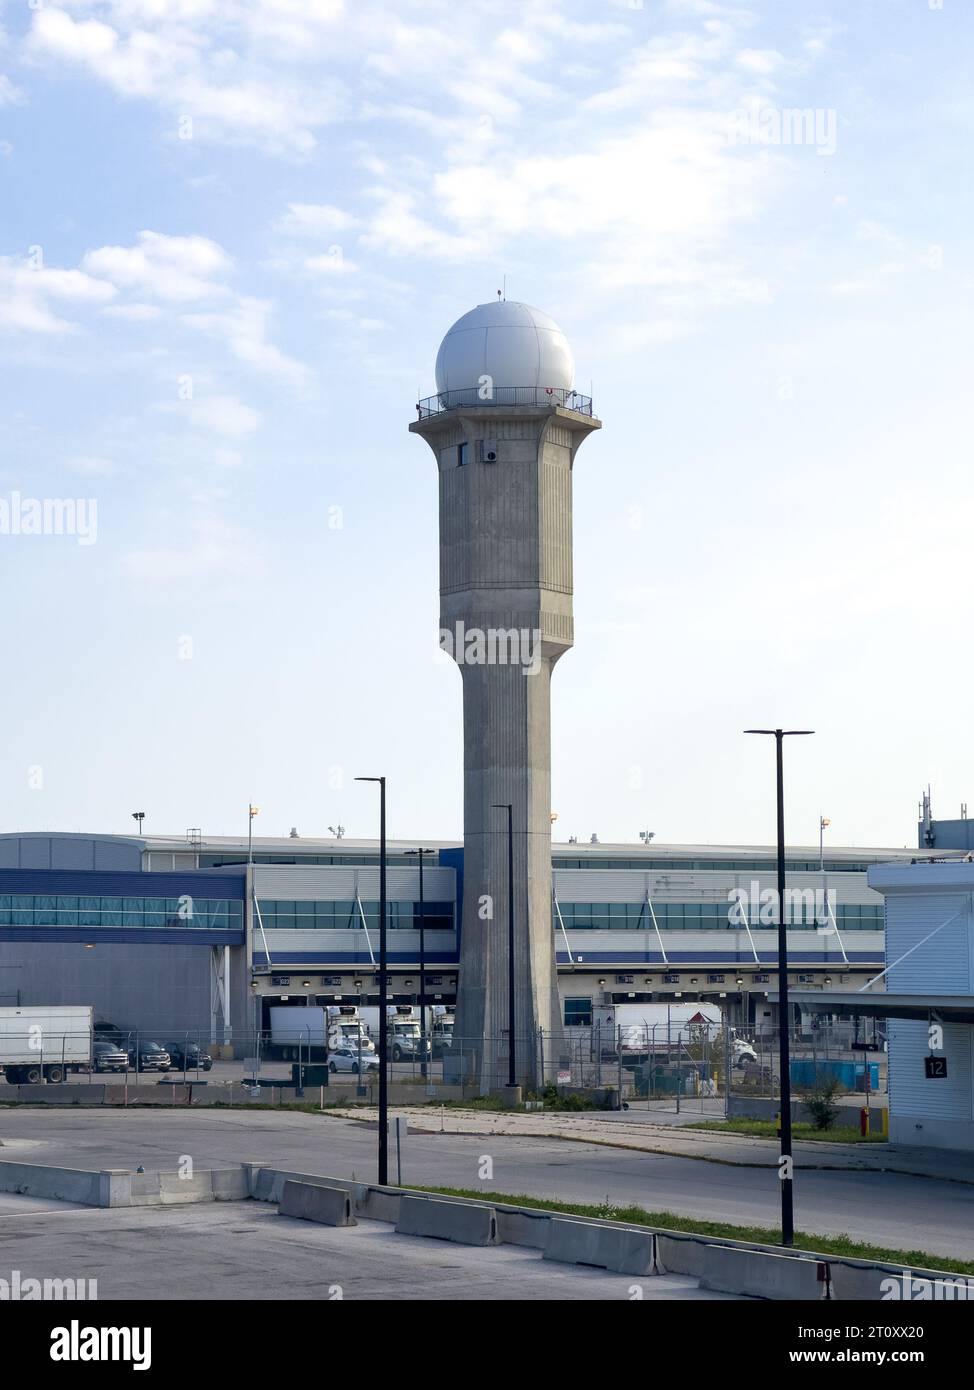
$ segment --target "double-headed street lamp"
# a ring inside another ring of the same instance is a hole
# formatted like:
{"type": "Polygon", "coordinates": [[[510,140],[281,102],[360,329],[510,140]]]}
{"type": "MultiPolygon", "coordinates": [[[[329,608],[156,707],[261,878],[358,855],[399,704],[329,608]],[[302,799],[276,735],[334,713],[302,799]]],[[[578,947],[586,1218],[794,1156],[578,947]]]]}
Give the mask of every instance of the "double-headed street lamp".
{"type": "Polygon", "coordinates": [[[774,736],[776,743],[777,868],[778,960],[779,992],[779,1055],[781,1116],[780,1123],[780,1160],[782,1244],[791,1247],[794,1241],[790,1059],[787,936],[785,916],[785,846],[783,792],[783,737],[811,735],[814,731],[780,729],[749,729],[744,733],[774,736]]]}
{"type": "Polygon", "coordinates": [[[387,1185],[388,1175],[388,1100],[387,1025],[387,914],[386,891],[386,777],[377,777],[357,777],[356,781],[378,783],[380,790],[380,851],[379,874],[379,933],[380,945],[378,990],[379,998],[379,1116],[378,1185],[387,1185]]]}
{"type": "Polygon", "coordinates": [[[416,849],[404,851],[407,856],[418,856],[419,874],[419,944],[420,992],[421,1043],[423,1050],[421,1060],[421,1075],[425,1079],[428,1073],[426,1049],[427,1038],[426,1017],[425,932],[425,912],[423,862],[423,855],[436,853],[431,849],[421,847],[416,849]]]}

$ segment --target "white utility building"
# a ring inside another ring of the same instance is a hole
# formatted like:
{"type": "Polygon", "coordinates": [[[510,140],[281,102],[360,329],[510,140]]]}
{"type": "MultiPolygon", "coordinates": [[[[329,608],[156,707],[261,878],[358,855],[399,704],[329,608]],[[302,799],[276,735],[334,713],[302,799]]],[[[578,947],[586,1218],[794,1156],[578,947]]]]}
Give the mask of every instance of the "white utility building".
{"type": "Polygon", "coordinates": [[[802,1007],[839,1015],[886,1019],[889,1057],[889,1129],[891,1142],[914,1146],[974,1150],[974,861],[917,857],[916,863],[877,863],[867,871],[868,886],[885,897],[885,969],[855,991],[796,991],[791,998],[802,1007]]]}

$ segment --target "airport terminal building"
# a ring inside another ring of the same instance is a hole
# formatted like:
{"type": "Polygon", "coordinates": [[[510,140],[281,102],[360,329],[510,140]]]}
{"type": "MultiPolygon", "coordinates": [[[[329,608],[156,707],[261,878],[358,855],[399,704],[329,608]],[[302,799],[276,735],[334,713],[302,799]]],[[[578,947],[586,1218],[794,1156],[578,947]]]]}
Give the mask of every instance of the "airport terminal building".
{"type": "MultiPolygon", "coordinates": [[[[207,1041],[243,1043],[273,1004],[378,1003],[378,844],[344,839],[254,838],[249,863],[246,838],[209,837],[194,829],[179,837],[34,833],[0,835],[0,1004],[93,1004],[96,1017],[149,1030],[194,1029],[207,1041]]],[[[563,1024],[575,1028],[590,1024],[594,1004],[680,1000],[718,1001],[748,1031],[771,1028],[777,933],[763,897],[775,885],[775,850],[770,846],[612,845],[553,844],[551,917],[563,1024]]],[[[791,981],[797,990],[856,990],[884,967],[884,898],[866,882],[870,865],[914,862],[935,852],[900,849],[829,849],[826,854],[795,847],[787,852],[788,885],[796,900],[789,930],[791,981]]],[[[387,845],[390,1002],[418,1004],[421,922],[429,1003],[452,1004],[457,998],[464,850],[459,842],[432,843],[423,857],[422,917],[416,844],[398,840],[387,845]]]]}

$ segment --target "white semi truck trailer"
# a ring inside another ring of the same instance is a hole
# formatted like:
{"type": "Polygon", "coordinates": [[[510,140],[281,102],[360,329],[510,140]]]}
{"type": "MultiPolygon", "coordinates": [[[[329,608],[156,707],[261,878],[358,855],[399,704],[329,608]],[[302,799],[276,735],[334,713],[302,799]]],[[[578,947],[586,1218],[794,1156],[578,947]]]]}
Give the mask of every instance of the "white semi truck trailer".
{"type": "Polygon", "coordinates": [[[8,1083],[16,1084],[64,1081],[68,1072],[90,1067],[92,1062],[93,1011],[91,1006],[12,1006],[0,1008],[0,1066],[8,1083]]]}

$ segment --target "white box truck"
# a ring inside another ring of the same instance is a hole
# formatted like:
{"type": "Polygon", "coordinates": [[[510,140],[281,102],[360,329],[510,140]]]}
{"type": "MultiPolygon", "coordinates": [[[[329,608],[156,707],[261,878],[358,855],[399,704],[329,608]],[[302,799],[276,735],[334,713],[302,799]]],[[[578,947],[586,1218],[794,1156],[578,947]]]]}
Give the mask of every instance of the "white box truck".
{"type": "Polygon", "coordinates": [[[711,1003],[655,1003],[596,1005],[593,1009],[593,1030],[598,1038],[604,1060],[621,1053],[623,1060],[644,1061],[651,1055],[665,1053],[691,1041],[719,1037],[722,1019],[721,1009],[711,1003]]]}
{"type": "Polygon", "coordinates": [[[358,1050],[360,1037],[362,1054],[374,1054],[375,1049],[355,1005],[333,1005],[329,1006],[272,1006],[269,1010],[271,1033],[268,1055],[291,1061],[314,1062],[327,1061],[331,1051],[339,1047],[350,1047],[358,1050]]]}
{"type": "MultiPolygon", "coordinates": [[[[595,1005],[593,1011],[593,1034],[598,1040],[603,1060],[614,1060],[620,1055],[624,1062],[642,1062],[653,1056],[663,1056],[683,1046],[708,1040],[714,1045],[722,1037],[723,1013],[718,1005],[700,1002],[595,1005]]],[[[740,1067],[757,1058],[751,1044],[733,1028],[728,1028],[733,1066],[740,1067]]]]}
{"type": "Polygon", "coordinates": [[[91,1006],[0,1006],[0,1066],[8,1083],[15,1084],[44,1082],[59,1083],[64,1081],[68,1072],[92,1066],[93,1010],[91,1006]]]}

